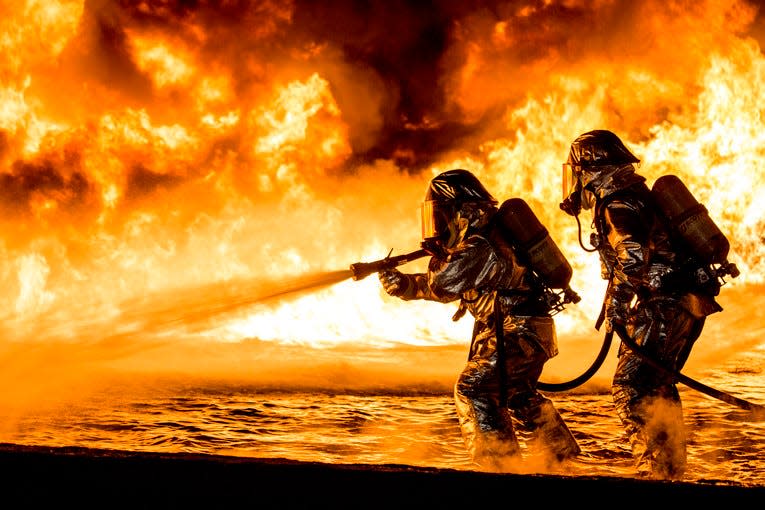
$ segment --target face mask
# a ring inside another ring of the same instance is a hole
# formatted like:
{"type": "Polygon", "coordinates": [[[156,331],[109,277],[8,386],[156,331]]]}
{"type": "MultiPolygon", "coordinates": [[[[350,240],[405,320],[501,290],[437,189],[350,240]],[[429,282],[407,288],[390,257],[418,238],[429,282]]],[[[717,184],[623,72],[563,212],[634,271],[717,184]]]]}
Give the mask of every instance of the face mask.
{"type": "Polygon", "coordinates": [[[467,218],[461,217],[459,212],[454,220],[454,221],[449,222],[448,229],[449,234],[444,243],[444,246],[447,250],[455,248],[464,238],[470,223],[467,218]]]}
{"type": "Polygon", "coordinates": [[[581,167],[573,165],[569,163],[563,163],[562,181],[563,201],[558,205],[563,211],[572,216],[577,216],[582,209],[588,210],[593,208],[596,200],[594,193],[584,187],[583,180],[588,182],[593,179],[593,174],[585,172],[581,167]]]}

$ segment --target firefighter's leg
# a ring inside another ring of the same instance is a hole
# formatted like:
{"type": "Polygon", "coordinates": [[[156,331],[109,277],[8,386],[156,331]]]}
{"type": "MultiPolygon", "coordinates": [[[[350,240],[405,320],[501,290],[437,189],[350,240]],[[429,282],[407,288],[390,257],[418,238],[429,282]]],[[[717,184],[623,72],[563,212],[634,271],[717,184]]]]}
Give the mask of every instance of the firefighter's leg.
{"type": "Polygon", "coordinates": [[[511,339],[508,343],[507,359],[506,363],[508,402],[508,406],[515,416],[531,434],[534,445],[544,450],[551,460],[560,461],[578,455],[581,451],[572,433],[551,401],[539,393],[535,388],[548,356],[537,343],[521,336],[511,339]]]}
{"type": "Polygon", "coordinates": [[[520,455],[520,449],[512,421],[506,411],[501,410],[499,404],[499,389],[496,370],[496,359],[479,359],[469,361],[455,384],[455,402],[462,434],[467,449],[473,461],[484,469],[492,471],[515,471],[520,455]]]}
{"type": "MultiPolygon", "coordinates": [[[[686,463],[686,434],[680,397],[671,377],[647,364],[640,356],[630,351],[626,345],[622,345],[612,385],[612,396],[619,417],[625,429],[635,459],[638,475],[658,479],[680,479],[685,471],[686,463]]],[[[629,332],[639,345],[661,362],[671,366],[671,361],[662,359],[662,353],[676,353],[682,349],[673,345],[679,339],[672,334],[682,331],[685,321],[666,323],[651,319],[629,332]]]]}

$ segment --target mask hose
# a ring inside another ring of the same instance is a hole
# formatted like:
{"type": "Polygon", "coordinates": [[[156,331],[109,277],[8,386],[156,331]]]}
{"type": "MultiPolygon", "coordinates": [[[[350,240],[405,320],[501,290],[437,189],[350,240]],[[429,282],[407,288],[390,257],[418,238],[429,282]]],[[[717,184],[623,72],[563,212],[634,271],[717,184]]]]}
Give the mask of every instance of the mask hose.
{"type": "Polygon", "coordinates": [[[582,241],[582,229],[579,217],[578,215],[573,216],[575,217],[577,225],[578,235],[578,241],[582,249],[587,252],[594,252],[598,249],[594,247],[590,249],[590,248],[585,247],[582,241]]]}

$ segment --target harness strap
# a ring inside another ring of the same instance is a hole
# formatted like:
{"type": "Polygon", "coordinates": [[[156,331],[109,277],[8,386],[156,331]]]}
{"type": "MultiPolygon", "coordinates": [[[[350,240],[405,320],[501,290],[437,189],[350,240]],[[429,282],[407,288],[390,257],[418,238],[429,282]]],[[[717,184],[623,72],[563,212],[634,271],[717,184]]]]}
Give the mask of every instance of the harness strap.
{"type": "Polygon", "coordinates": [[[506,372],[505,361],[504,317],[501,304],[499,301],[499,294],[498,294],[494,301],[494,315],[496,340],[497,362],[499,385],[499,400],[500,408],[504,409],[507,405],[506,372]]]}

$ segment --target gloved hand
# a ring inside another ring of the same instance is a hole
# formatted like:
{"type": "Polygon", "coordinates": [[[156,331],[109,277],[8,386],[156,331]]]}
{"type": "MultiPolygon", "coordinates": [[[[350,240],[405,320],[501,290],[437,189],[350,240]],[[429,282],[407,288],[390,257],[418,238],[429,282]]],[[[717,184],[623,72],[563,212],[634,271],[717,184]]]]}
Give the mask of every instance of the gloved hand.
{"type": "Polygon", "coordinates": [[[389,295],[399,297],[405,294],[409,286],[409,278],[396,269],[391,269],[378,272],[378,277],[384,289],[389,295]]]}
{"type": "Polygon", "coordinates": [[[618,324],[619,325],[626,326],[629,312],[629,305],[618,301],[609,301],[606,306],[605,319],[606,332],[612,332],[614,325],[618,324]]]}

